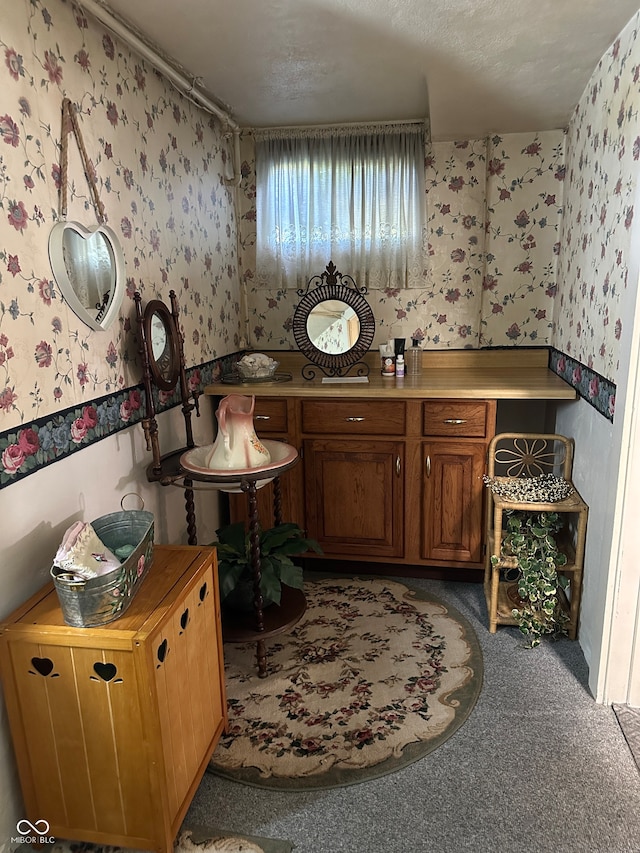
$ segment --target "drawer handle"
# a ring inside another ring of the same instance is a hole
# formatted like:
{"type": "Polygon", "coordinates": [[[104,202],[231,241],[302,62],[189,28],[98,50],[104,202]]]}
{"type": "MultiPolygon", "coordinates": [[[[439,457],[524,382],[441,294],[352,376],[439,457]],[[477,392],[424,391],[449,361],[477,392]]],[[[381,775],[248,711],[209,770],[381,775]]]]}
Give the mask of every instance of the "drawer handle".
{"type": "Polygon", "coordinates": [[[348,422],[362,422],[366,419],[363,417],[347,417],[344,419],[348,422]]]}
{"type": "Polygon", "coordinates": [[[468,421],[466,419],[456,418],[448,418],[443,421],[443,423],[447,424],[458,425],[464,424],[468,421]]]}
{"type": "Polygon", "coordinates": [[[255,420],[261,420],[266,421],[270,420],[270,416],[266,415],[261,415],[257,414],[259,415],[255,415],[255,420]]]}
{"type": "Polygon", "coordinates": [[[428,479],[431,475],[431,462],[430,455],[427,455],[425,462],[426,474],[426,475],[428,479]]]}
{"type": "Polygon", "coordinates": [[[401,460],[399,455],[397,455],[396,460],[396,475],[399,477],[401,474],[401,460]]]}

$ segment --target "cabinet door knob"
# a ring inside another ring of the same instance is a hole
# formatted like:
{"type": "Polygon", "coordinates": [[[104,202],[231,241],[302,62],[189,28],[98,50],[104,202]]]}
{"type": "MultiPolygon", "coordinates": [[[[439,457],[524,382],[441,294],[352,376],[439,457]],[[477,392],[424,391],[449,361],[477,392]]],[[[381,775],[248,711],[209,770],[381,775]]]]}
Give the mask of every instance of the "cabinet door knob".
{"type": "Polygon", "coordinates": [[[426,476],[430,478],[431,472],[431,462],[430,455],[427,455],[425,462],[426,476]]]}
{"type": "Polygon", "coordinates": [[[363,417],[347,417],[344,419],[348,422],[361,422],[365,420],[365,418],[363,417]]]}
{"type": "Polygon", "coordinates": [[[270,420],[270,416],[266,415],[255,415],[255,420],[261,420],[266,421],[270,420]]]}
{"type": "Polygon", "coordinates": [[[442,421],[447,424],[458,425],[464,424],[468,421],[466,419],[454,418],[449,418],[442,421]]]}
{"type": "Polygon", "coordinates": [[[396,458],[396,475],[399,477],[401,474],[401,460],[399,455],[397,455],[396,458]]]}

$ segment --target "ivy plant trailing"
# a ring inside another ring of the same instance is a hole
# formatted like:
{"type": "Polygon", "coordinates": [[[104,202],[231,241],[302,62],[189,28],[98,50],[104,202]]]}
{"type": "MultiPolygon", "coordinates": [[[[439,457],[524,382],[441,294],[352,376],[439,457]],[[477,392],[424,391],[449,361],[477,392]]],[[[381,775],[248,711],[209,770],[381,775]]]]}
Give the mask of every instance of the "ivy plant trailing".
{"type": "MultiPolygon", "coordinates": [[[[566,624],[569,618],[562,606],[559,598],[558,589],[568,587],[568,577],[558,574],[557,570],[566,564],[567,558],[558,548],[556,535],[562,527],[562,519],[558,513],[548,512],[538,513],[514,510],[507,513],[506,532],[503,538],[501,551],[502,559],[516,565],[519,571],[518,584],[518,594],[522,602],[521,606],[511,610],[520,630],[528,639],[530,648],[538,646],[544,635],[560,636],[566,633],[566,624]]],[[[492,561],[495,565],[500,559],[493,555],[492,561]]]]}

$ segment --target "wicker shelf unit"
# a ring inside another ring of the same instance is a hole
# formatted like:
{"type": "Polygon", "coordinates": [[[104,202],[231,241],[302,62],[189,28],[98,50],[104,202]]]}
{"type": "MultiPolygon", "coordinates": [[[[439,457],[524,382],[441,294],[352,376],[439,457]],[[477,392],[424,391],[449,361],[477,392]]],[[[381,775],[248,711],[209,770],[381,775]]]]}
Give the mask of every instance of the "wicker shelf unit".
{"type": "Polygon", "coordinates": [[[573,444],[569,438],[555,434],[500,433],[489,444],[487,474],[496,483],[508,483],[519,477],[532,477],[547,473],[554,473],[572,485],[573,491],[566,499],[551,502],[537,501],[518,501],[498,495],[491,489],[487,489],[486,545],[484,587],[488,613],[490,633],[495,633],[498,625],[517,625],[511,610],[518,607],[517,581],[504,579],[504,569],[514,568],[512,561],[501,556],[502,544],[505,533],[505,514],[511,510],[540,513],[545,512],[565,515],[562,531],[558,538],[559,549],[567,558],[567,562],[558,572],[569,579],[568,596],[563,589],[559,590],[562,605],[569,617],[566,627],[570,639],[576,639],[577,635],[581,594],[588,507],[574,486],[572,480],[573,444]],[[492,564],[492,556],[498,557],[497,564],[492,564]]]}

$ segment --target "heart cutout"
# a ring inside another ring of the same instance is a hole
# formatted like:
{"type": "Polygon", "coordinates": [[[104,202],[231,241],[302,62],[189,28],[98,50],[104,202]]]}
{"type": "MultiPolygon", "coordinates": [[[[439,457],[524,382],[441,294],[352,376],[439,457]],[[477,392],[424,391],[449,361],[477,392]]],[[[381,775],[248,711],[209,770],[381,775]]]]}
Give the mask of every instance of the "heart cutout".
{"type": "Polygon", "coordinates": [[[207,583],[205,582],[201,587],[199,591],[199,598],[201,602],[204,602],[204,600],[207,594],[207,583]]]}
{"type": "Polygon", "coordinates": [[[108,682],[114,678],[117,672],[117,669],[115,665],[111,663],[96,662],[93,668],[96,673],[103,681],[108,682]]]}
{"type": "Polygon", "coordinates": [[[183,630],[185,630],[187,626],[189,619],[189,610],[187,607],[183,613],[180,618],[180,624],[183,630]]]}
{"type": "Polygon", "coordinates": [[[104,224],[88,230],[79,223],[62,221],[54,226],[49,237],[49,254],[53,275],[67,303],[80,319],[94,330],[106,330],[117,316],[125,292],[125,270],[123,253],[115,232],[104,224]]]}
{"type": "Polygon", "coordinates": [[[31,662],[35,670],[41,675],[45,677],[49,675],[53,671],[54,665],[52,660],[48,658],[32,657],[31,662]]]}
{"type": "Polygon", "coordinates": [[[160,663],[163,663],[166,657],[168,650],[168,643],[166,637],[158,647],[157,652],[157,656],[160,663]]]}

